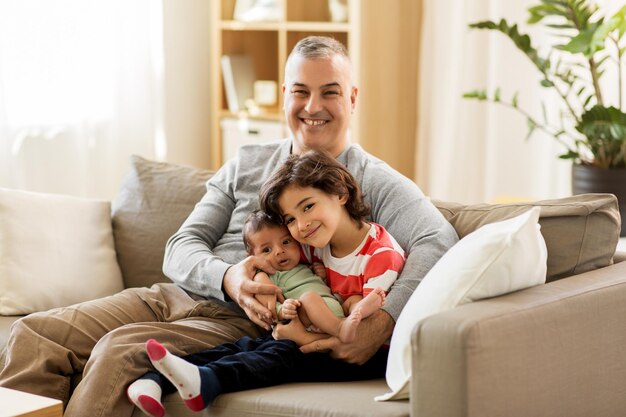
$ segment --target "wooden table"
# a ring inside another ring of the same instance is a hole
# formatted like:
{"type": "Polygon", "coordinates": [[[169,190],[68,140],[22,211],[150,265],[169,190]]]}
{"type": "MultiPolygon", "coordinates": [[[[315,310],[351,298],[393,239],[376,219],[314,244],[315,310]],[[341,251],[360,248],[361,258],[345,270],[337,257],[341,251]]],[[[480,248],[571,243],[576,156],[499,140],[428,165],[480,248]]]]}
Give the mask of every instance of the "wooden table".
{"type": "Polygon", "coordinates": [[[63,413],[63,406],[61,401],[41,396],[6,388],[0,387],[0,417],[62,417],[63,413]]]}

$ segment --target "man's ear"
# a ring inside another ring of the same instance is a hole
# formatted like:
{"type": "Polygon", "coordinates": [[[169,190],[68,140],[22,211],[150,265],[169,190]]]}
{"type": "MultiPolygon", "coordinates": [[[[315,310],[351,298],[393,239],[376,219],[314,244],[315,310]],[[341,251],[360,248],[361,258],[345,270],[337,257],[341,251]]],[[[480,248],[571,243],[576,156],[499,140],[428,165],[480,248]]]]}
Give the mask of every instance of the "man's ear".
{"type": "MultiPolygon", "coordinates": [[[[284,96],[286,88],[285,84],[282,84],[282,87],[281,91],[283,95],[284,96]]],[[[282,109],[284,112],[285,108],[285,100],[283,96],[283,104],[282,109]]]]}
{"type": "Polygon", "coordinates": [[[354,112],[356,105],[358,93],[358,88],[355,86],[353,86],[351,90],[350,101],[351,99],[351,111],[354,112]]]}

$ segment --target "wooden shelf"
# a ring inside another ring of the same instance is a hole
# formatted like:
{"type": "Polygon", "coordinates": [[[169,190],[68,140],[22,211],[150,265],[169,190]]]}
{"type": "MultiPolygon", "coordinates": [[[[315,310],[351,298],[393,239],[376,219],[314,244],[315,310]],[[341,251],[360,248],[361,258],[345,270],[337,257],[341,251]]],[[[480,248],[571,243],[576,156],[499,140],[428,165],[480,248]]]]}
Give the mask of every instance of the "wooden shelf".
{"type": "Polygon", "coordinates": [[[270,121],[283,122],[283,113],[276,109],[274,110],[263,111],[258,114],[251,114],[245,111],[234,113],[223,109],[220,113],[220,119],[227,118],[245,118],[253,120],[259,120],[270,121]]]}

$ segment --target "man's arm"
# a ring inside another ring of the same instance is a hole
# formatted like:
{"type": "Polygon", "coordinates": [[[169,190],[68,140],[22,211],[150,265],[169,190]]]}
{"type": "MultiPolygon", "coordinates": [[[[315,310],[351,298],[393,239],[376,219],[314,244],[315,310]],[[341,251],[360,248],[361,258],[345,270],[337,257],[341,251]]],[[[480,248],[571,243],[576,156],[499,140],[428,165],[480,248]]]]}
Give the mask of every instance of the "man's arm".
{"type": "MultiPolygon", "coordinates": [[[[233,160],[224,165],[207,183],[207,191],[178,231],[167,242],[164,260],[164,273],[180,286],[198,295],[223,299],[227,295],[241,306],[251,320],[263,327],[268,328],[271,321],[271,312],[254,298],[254,294],[274,294],[281,292],[276,286],[253,282],[252,279],[257,270],[261,269],[269,273],[275,272],[267,262],[257,257],[245,257],[240,231],[232,232],[225,238],[229,225],[235,224],[242,225],[244,213],[235,214],[237,197],[233,189],[237,175],[236,161],[233,160]],[[230,258],[225,260],[222,256],[217,256],[213,251],[219,243],[222,247],[221,253],[230,258]]],[[[251,184],[249,192],[244,197],[257,196],[258,184],[251,184]]]]}
{"type": "MultiPolygon", "coordinates": [[[[239,150],[238,157],[224,164],[207,183],[206,193],[179,229],[167,242],[163,267],[165,274],[174,282],[189,291],[205,297],[215,297],[223,300],[229,297],[240,305],[251,320],[264,327],[268,327],[258,317],[269,317],[271,313],[254,298],[254,294],[276,294],[276,287],[251,281],[257,270],[261,269],[271,274],[275,272],[267,263],[256,257],[246,257],[241,234],[245,218],[255,206],[261,184],[274,167],[289,154],[290,142],[258,146],[244,146],[239,150]]],[[[279,289],[279,299],[282,294],[279,289]]]]}
{"type": "Polygon", "coordinates": [[[383,226],[396,240],[405,251],[406,261],[399,276],[390,289],[383,309],[396,321],[409,298],[417,286],[428,272],[447,250],[455,244],[458,240],[455,230],[413,181],[406,178],[381,161],[370,160],[364,170],[362,181],[362,187],[367,200],[371,207],[373,221],[383,226]]]}
{"type": "MultiPolygon", "coordinates": [[[[222,167],[207,183],[207,191],[178,230],[167,242],[165,252],[163,269],[165,274],[177,284],[193,293],[204,296],[212,296],[223,299],[222,286],[222,281],[226,272],[232,265],[213,253],[214,248],[225,233],[235,209],[235,199],[232,187],[227,183],[234,180],[235,163],[231,161],[222,167]]],[[[239,261],[245,257],[240,255],[239,261]]]]}

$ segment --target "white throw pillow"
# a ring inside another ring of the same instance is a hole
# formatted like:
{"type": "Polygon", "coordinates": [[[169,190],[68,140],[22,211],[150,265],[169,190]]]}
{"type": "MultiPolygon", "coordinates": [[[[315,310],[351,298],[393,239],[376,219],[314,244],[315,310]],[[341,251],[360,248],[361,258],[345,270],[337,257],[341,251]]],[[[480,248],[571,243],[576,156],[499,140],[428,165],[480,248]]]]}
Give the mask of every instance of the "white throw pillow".
{"type": "Polygon", "coordinates": [[[445,254],[433,267],[418,286],[408,301],[398,319],[392,336],[386,374],[387,382],[392,391],[375,399],[380,401],[409,398],[409,383],[411,376],[411,348],[410,343],[411,333],[417,323],[426,317],[469,302],[500,295],[544,283],[546,275],[547,251],[538,222],[540,207],[535,207],[518,216],[507,220],[485,225],[464,237],[445,254]]]}
{"type": "Polygon", "coordinates": [[[0,315],[18,315],[64,306],[113,294],[123,289],[122,277],[116,258],[113,240],[109,202],[65,196],[4,189],[0,188],[0,315]]]}

